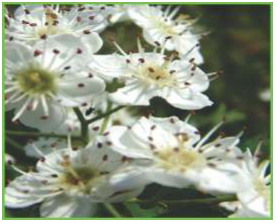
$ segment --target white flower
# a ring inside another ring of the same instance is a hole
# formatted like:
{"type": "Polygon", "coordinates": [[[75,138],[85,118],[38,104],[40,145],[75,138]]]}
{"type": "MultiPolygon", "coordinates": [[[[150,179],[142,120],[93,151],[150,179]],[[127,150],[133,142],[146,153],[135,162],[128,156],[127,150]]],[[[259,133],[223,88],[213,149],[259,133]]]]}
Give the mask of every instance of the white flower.
{"type": "Polygon", "coordinates": [[[116,176],[117,181],[116,185],[112,185],[110,181],[114,176],[115,172],[119,170],[125,163],[125,159],[120,155],[106,149],[106,141],[98,141],[97,144],[91,145],[78,151],[72,150],[70,140],[67,148],[54,151],[46,156],[34,146],[37,151],[41,156],[36,166],[36,172],[24,172],[12,164],[13,169],[22,174],[6,186],[5,205],[9,208],[24,208],[38,203],[42,203],[40,207],[40,214],[44,217],[90,217],[95,211],[95,204],[105,202],[117,202],[137,196],[143,189],[143,187],[134,187],[121,190],[119,185],[120,181],[116,176]]]}
{"type": "Polygon", "coordinates": [[[203,63],[203,58],[199,50],[198,44],[201,37],[192,33],[192,26],[195,21],[188,19],[188,16],[184,15],[180,15],[176,18],[175,18],[181,7],[176,7],[172,10],[171,6],[167,7],[163,11],[161,6],[152,6],[146,5],[142,7],[132,7],[129,11],[129,15],[132,20],[139,26],[143,29],[143,36],[147,42],[153,45],[158,45],[164,47],[168,50],[172,51],[173,50],[178,51],[182,57],[184,57],[189,60],[189,59],[194,58],[197,64],[203,63]]]}
{"type": "MultiPolygon", "coordinates": [[[[120,88],[115,92],[110,94],[110,99],[117,104],[130,105],[149,105],[149,101],[154,97],[160,97],[164,99],[173,106],[182,109],[191,110],[200,109],[213,104],[202,92],[208,89],[209,85],[209,81],[208,76],[191,61],[181,60],[175,59],[175,55],[173,53],[169,58],[165,56],[163,50],[159,53],[154,52],[150,53],[145,52],[138,39],[138,46],[139,52],[126,54],[117,43],[113,43],[124,56],[116,55],[110,56],[107,58],[102,58],[101,64],[108,64],[110,67],[104,66],[101,71],[101,65],[95,66],[98,72],[103,74],[107,73],[111,76],[117,76],[124,82],[125,86],[120,88]]],[[[93,63],[91,63],[90,67],[93,71],[93,63]]]]}
{"type": "Polygon", "coordinates": [[[9,40],[15,39],[21,42],[23,41],[29,44],[33,44],[45,35],[49,36],[63,34],[72,34],[87,41],[87,46],[91,47],[90,51],[95,52],[99,50],[103,44],[98,32],[102,31],[107,26],[107,22],[105,14],[105,7],[101,6],[90,7],[86,8],[85,6],[73,7],[46,6],[38,5],[22,5],[15,11],[13,15],[8,14],[7,19],[7,35],[9,40]]]}
{"type": "Polygon", "coordinates": [[[165,186],[180,188],[195,186],[201,191],[214,193],[218,192],[225,193],[234,193],[242,187],[244,187],[243,183],[243,179],[240,175],[241,170],[236,163],[240,158],[241,151],[235,146],[239,141],[239,134],[235,137],[218,138],[207,144],[205,143],[213,133],[221,124],[221,123],[215,127],[204,137],[199,141],[200,138],[198,130],[185,122],[181,121],[176,117],[166,118],[155,118],[151,117],[150,119],[142,118],[130,128],[120,126],[109,129],[109,133],[106,137],[112,144],[113,149],[126,156],[135,159],[148,161],[148,165],[144,165],[144,167],[136,171],[137,176],[140,171],[140,180],[135,179],[141,184],[145,181],[158,183],[165,186]]]}
{"type": "MultiPolygon", "coordinates": [[[[269,161],[265,160],[259,164],[259,160],[258,156],[260,145],[256,151],[254,157],[249,149],[245,152],[243,156],[244,158],[242,164],[242,169],[246,179],[249,183],[245,189],[238,192],[237,195],[239,201],[236,202],[236,206],[235,213],[229,217],[245,217],[249,218],[266,217],[270,217],[270,205],[271,193],[270,195],[271,190],[270,186],[269,161]]],[[[231,207],[231,203],[227,204],[226,208],[229,209],[229,204],[231,207]]]]}
{"type": "Polygon", "coordinates": [[[24,45],[16,41],[8,42],[6,46],[5,94],[6,98],[7,110],[15,109],[14,121],[18,119],[24,124],[28,126],[45,130],[49,130],[56,129],[65,119],[65,112],[63,106],[72,107],[84,105],[99,93],[103,92],[105,85],[103,80],[90,73],[87,69],[87,65],[90,60],[90,51],[79,38],[69,34],[63,34],[51,38],[47,38],[40,41],[32,47],[24,45]]]}

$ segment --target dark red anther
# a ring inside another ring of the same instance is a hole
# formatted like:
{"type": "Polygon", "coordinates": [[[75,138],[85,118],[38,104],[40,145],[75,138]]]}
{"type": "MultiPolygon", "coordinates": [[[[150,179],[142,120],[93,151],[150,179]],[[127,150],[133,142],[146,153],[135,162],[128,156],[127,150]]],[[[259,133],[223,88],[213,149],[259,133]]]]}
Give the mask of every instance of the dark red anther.
{"type": "Polygon", "coordinates": [[[55,49],[53,51],[54,54],[59,54],[61,52],[59,50],[55,49]]]}
{"type": "Polygon", "coordinates": [[[36,57],[44,53],[42,51],[37,49],[38,50],[35,50],[33,55],[36,57]]]}
{"type": "Polygon", "coordinates": [[[83,33],[86,34],[90,34],[92,33],[88,30],[83,30],[83,33]]]}

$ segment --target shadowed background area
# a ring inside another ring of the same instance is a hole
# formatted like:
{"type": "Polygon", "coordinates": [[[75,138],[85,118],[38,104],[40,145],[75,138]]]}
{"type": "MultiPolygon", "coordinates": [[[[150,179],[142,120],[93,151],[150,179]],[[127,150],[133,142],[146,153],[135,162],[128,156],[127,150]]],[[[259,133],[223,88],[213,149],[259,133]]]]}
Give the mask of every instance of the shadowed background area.
{"type": "MultiPolygon", "coordinates": [[[[270,84],[270,35],[270,5],[182,5],[181,12],[189,15],[193,18],[199,18],[195,25],[195,32],[200,33],[210,32],[201,42],[201,50],[206,62],[200,66],[205,72],[223,71],[223,75],[212,82],[207,94],[214,102],[214,106],[195,112],[191,119],[191,123],[196,125],[203,135],[226,115],[227,121],[220,131],[228,135],[234,135],[246,128],[241,144],[242,149],[249,147],[254,150],[258,142],[263,138],[263,157],[268,159],[270,148],[270,101],[261,100],[260,93],[269,88],[270,84]]],[[[113,38],[126,50],[136,50],[136,34],[141,34],[141,30],[132,23],[128,22],[119,23],[105,30],[101,35],[105,41],[105,45],[99,53],[113,53],[115,49],[108,39],[113,38]]],[[[191,205],[193,206],[177,207],[162,216],[173,217],[226,217],[226,211],[216,205],[191,205]]],[[[176,115],[182,118],[186,117],[189,112],[173,108],[162,99],[157,98],[152,100],[151,106],[136,109],[136,113],[145,114],[149,112],[156,116],[176,115]]],[[[203,195],[193,191],[184,190],[182,194],[179,190],[161,188],[153,184],[141,195],[148,198],[157,190],[167,191],[161,194],[161,198],[180,199],[202,197],[203,195]]],[[[6,142],[6,151],[11,154],[22,163],[26,162],[27,166],[33,164],[33,160],[27,159],[24,154],[9,142],[6,142]]],[[[8,210],[8,216],[37,216],[37,206],[30,208],[18,210],[8,210]]],[[[11,123],[12,112],[6,114],[6,130],[30,130],[19,124],[11,123]]],[[[162,210],[155,207],[144,207],[144,217],[153,217],[162,210]]],[[[11,137],[23,146],[29,138],[11,137]]],[[[130,208],[133,216],[137,213],[142,214],[140,208],[134,206],[130,208]]],[[[6,174],[8,179],[13,179],[15,175],[8,169],[6,174]]],[[[99,216],[108,216],[103,210],[99,216]]],[[[16,5],[10,8],[15,9],[16,5]]]]}

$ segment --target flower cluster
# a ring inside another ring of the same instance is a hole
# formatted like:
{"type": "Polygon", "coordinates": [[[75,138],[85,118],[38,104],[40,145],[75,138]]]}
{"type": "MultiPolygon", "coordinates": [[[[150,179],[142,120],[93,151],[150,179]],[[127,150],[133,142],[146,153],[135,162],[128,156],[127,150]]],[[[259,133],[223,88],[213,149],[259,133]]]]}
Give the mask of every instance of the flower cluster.
{"type": "Polygon", "coordinates": [[[6,163],[20,175],[8,183],[5,190],[5,204],[7,208],[25,208],[36,204],[40,204],[40,216],[45,217],[91,217],[97,213],[97,204],[111,205],[120,202],[139,201],[138,197],[148,185],[155,183],[161,186],[182,189],[190,188],[214,196],[231,194],[235,199],[220,204],[232,213],[229,217],[270,217],[270,186],[269,161],[260,161],[260,144],[254,154],[248,149],[244,152],[238,145],[243,132],[228,137],[215,133],[225,121],[220,122],[206,134],[202,134],[189,122],[190,114],[184,121],[175,116],[168,117],[140,116],[135,109],[139,106],[148,106],[153,98],[160,97],[173,107],[189,111],[202,109],[213,104],[204,92],[208,89],[212,79],[218,76],[220,72],[206,73],[198,66],[204,62],[200,49],[200,40],[204,34],[195,33],[193,26],[196,20],[180,13],[181,7],[166,7],[143,5],[80,5],[76,6],[48,5],[21,5],[13,13],[6,11],[5,68],[5,100],[6,110],[12,113],[12,122],[18,122],[27,127],[37,130],[35,140],[29,140],[24,148],[26,155],[37,161],[35,167],[27,171],[18,166],[13,158],[7,155],[6,163]],[[101,49],[105,43],[101,33],[115,24],[128,20],[142,29],[142,36],[135,39],[136,51],[127,52],[115,39],[110,40],[116,52],[111,54],[103,54],[101,49]],[[116,86],[115,90],[109,90],[111,85],[116,86]]]}

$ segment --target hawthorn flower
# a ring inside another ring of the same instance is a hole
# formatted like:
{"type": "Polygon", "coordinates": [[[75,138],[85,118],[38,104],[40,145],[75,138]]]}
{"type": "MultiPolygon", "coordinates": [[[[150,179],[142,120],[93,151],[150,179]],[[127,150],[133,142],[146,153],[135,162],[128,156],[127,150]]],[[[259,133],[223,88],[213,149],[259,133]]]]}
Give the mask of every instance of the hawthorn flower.
{"type": "Polygon", "coordinates": [[[103,92],[105,85],[103,80],[90,73],[87,69],[87,64],[89,63],[90,53],[85,44],[78,38],[69,34],[65,34],[49,38],[44,35],[44,39],[38,42],[32,47],[24,45],[16,41],[8,42],[6,46],[6,50],[5,91],[7,110],[15,110],[12,121],[20,120],[25,125],[43,130],[50,130],[55,129],[65,120],[66,114],[65,107],[73,107],[85,105],[95,96],[103,92]]]}
{"type": "Polygon", "coordinates": [[[33,44],[45,36],[51,36],[63,34],[72,34],[86,41],[88,46],[93,53],[98,51],[101,47],[103,43],[98,33],[102,31],[107,25],[107,19],[105,14],[106,8],[103,6],[87,6],[59,7],[58,5],[54,6],[32,5],[22,5],[12,14],[8,13],[7,18],[7,28],[6,32],[9,40],[16,40],[25,42],[29,44],[33,44]]]}
{"type": "MultiPolygon", "coordinates": [[[[169,58],[165,56],[163,50],[159,53],[155,52],[145,52],[138,39],[138,53],[125,53],[115,41],[115,45],[122,54],[122,56],[116,55],[113,56],[113,63],[110,55],[108,59],[103,59],[101,63],[111,64],[108,68],[106,66],[101,69],[100,65],[96,66],[99,73],[107,73],[111,76],[117,76],[126,85],[120,88],[115,92],[110,94],[110,99],[117,104],[128,105],[149,105],[149,101],[154,97],[160,97],[166,100],[168,103],[177,108],[189,110],[194,110],[203,108],[212,105],[212,102],[202,93],[209,88],[209,81],[208,76],[191,61],[187,61],[182,59],[175,59],[175,55],[173,53],[169,58]]],[[[93,64],[90,64],[90,68],[93,69],[93,64]]]]}
{"type": "Polygon", "coordinates": [[[241,188],[245,186],[243,179],[240,174],[241,170],[236,163],[240,158],[241,151],[235,146],[239,141],[239,136],[223,138],[219,137],[213,141],[206,144],[207,141],[215,131],[221,124],[216,126],[205,136],[201,140],[197,129],[185,122],[181,121],[176,117],[164,118],[154,118],[152,117],[148,119],[143,117],[131,127],[116,126],[110,129],[106,140],[110,141],[114,150],[130,158],[134,159],[147,161],[149,163],[136,171],[137,176],[135,182],[141,184],[149,182],[155,182],[165,186],[180,188],[194,186],[200,190],[205,192],[216,193],[234,193],[241,188]]]}
{"type": "Polygon", "coordinates": [[[40,210],[41,217],[87,217],[92,215],[95,211],[95,204],[106,202],[117,202],[137,196],[144,189],[139,187],[128,188],[122,191],[120,189],[118,177],[116,177],[117,183],[114,188],[110,181],[115,174],[125,163],[125,159],[120,155],[112,151],[106,149],[106,141],[99,142],[95,145],[91,144],[81,150],[75,151],[72,147],[70,139],[67,148],[56,150],[49,154],[45,155],[35,147],[37,151],[41,156],[36,166],[36,171],[26,172],[13,165],[11,167],[22,175],[10,182],[6,188],[5,203],[6,207],[11,208],[21,208],[28,207],[35,204],[41,203],[40,210]]]}
{"type": "Polygon", "coordinates": [[[199,50],[199,43],[201,35],[193,34],[192,26],[195,21],[190,19],[187,15],[180,15],[176,17],[181,8],[182,7],[176,7],[172,9],[170,6],[163,9],[159,6],[153,6],[145,5],[142,7],[132,7],[129,11],[129,15],[132,20],[139,26],[143,29],[143,36],[147,42],[155,46],[161,46],[170,51],[178,51],[181,56],[187,59],[195,58],[195,62],[199,64],[203,63],[203,58],[199,50]]]}
{"type": "MultiPolygon", "coordinates": [[[[269,167],[269,161],[265,160],[259,163],[259,159],[260,143],[258,148],[253,156],[249,148],[243,155],[242,170],[248,182],[248,187],[242,190],[237,193],[238,201],[233,204],[235,208],[229,209],[236,211],[229,217],[249,217],[253,218],[260,217],[270,217],[270,203],[271,195],[269,167]]],[[[228,209],[233,206],[232,202],[222,204],[228,209]]]]}

